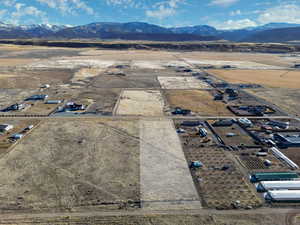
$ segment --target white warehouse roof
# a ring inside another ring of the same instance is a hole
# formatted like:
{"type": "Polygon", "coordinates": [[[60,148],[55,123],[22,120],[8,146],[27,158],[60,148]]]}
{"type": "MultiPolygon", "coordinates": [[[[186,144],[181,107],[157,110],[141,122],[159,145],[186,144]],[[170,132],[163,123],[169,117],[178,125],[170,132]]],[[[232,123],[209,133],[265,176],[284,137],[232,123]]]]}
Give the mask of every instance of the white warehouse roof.
{"type": "Polygon", "coordinates": [[[281,201],[296,201],[300,200],[300,190],[277,190],[275,191],[269,191],[265,194],[265,198],[266,200],[281,201]]]}
{"type": "Polygon", "coordinates": [[[300,181],[261,181],[257,186],[257,190],[263,192],[263,191],[274,190],[300,190],[300,181]]]}

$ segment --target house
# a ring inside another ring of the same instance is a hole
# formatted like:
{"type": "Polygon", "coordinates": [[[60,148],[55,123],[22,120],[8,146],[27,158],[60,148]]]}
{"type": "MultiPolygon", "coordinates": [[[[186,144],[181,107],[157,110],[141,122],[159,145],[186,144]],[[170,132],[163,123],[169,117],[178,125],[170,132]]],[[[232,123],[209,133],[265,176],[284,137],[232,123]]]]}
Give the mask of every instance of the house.
{"type": "Polygon", "coordinates": [[[273,127],[277,127],[281,129],[288,129],[290,124],[289,122],[285,122],[270,120],[270,121],[266,123],[268,125],[273,127]]]}
{"type": "Polygon", "coordinates": [[[6,132],[12,129],[13,129],[13,125],[5,124],[0,124],[0,132],[6,132]]]}
{"type": "Polygon", "coordinates": [[[64,110],[67,111],[74,111],[85,110],[86,106],[81,104],[77,104],[73,102],[69,102],[64,106],[64,110]]]}
{"type": "Polygon", "coordinates": [[[19,139],[23,138],[23,134],[20,134],[16,133],[18,134],[13,134],[10,138],[10,139],[15,140],[21,140],[19,139]]]}
{"type": "Polygon", "coordinates": [[[23,110],[26,106],[25,104],[21,104],[15,103],[17,104],[14,104],[8,107],[1,111],[4,111],[2,112],[14,111],[18,111],[23,110]]]}
{"type": "Polygon", "coordinates": [[[45,100],[50,96],[42,94],[40,95],[34,95],[26,99],[26,101],[36,101],[41,100],[44,101],[45,100]]]}

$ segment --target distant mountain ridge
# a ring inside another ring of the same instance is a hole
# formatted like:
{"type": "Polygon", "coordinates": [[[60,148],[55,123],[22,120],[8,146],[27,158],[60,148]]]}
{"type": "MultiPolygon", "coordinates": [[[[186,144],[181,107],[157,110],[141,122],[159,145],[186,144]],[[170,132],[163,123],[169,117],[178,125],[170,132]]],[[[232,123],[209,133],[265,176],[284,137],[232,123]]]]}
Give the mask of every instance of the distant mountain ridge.
{"type": "Polygon", "coordinates": [[[19,38],[44,38],[48,39],[71,38],[85,38],[108,39],[141,40],[166,41],[207,41],[214,40],[243,41],[266,42],[270,41],[275,42],[280,42],[292,40],[300,40],[298,29],[300,30],[300,24],[278,23],[271,23],[261,26],[232,30],[219,30],[211,26],[205,25],[166,28],[161,26],[140,22],[119,23],[115,22],[99,22],[74,27],[45,24],[21,25],[22,26],[7,24],[0,22],[0,39],[19,38]],[[276,34],[278,29],[283,31],[288,38],[287,38],[282,34],[276,34]]]}

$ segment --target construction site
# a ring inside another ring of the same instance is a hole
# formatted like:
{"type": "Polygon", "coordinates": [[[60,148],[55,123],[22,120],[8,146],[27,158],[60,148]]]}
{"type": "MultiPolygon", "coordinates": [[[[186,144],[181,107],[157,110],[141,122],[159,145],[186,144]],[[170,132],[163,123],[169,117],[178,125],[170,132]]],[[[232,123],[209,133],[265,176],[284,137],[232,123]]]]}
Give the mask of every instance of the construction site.
{"type": "Polygon", "coordinates": [[[300,134],[299,103],[300,73],[284,55],[253,53],[216,53],[139,50],[113,50],[26,46],[1,45],[0,50],[6,51],[0,57],[0,224],[151,224],[196,224],[213,225],[228,224],[257,225],[295,225],[300,223],[300,134]],[[281,90],[279,98],[277,89],[281,90]]]}

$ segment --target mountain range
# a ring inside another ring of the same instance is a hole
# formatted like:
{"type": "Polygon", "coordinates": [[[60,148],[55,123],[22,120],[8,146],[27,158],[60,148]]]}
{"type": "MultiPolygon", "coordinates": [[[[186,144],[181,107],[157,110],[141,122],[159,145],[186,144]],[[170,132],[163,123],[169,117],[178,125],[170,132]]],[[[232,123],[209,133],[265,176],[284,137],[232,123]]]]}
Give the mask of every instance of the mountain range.
{"type": "Polygon", "coordinates": [[[63,26],[46,24],[36,25],[13,25],[0,22],[0,39],[33,38],[56,39],[84,38],[95,39],[112,39],[135,40],[166,41],[199,41],[224,40],[242,42],[285,42],[289,41],[300,40],[300,24],[278,23],[271,23],[261,26],[232,30],[225,30],[217,29],[211,26],[205,25],[181,27],[174,27],[168,28],[156,25],[146,23],[138,22],[123,23],[105,22],[93,23],[74,27],[62,25],[63,26]]]}

